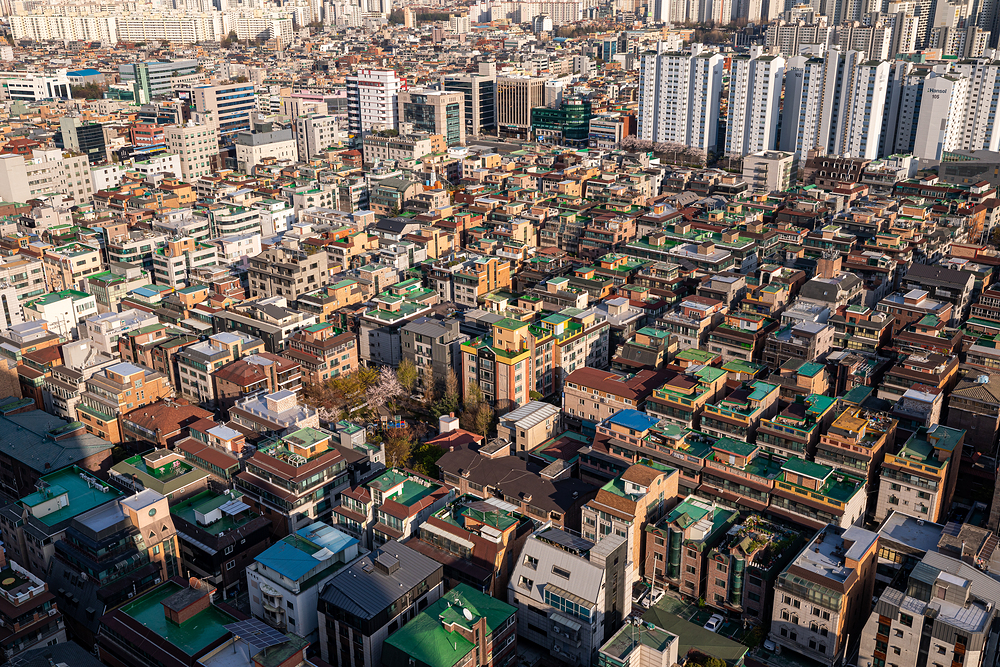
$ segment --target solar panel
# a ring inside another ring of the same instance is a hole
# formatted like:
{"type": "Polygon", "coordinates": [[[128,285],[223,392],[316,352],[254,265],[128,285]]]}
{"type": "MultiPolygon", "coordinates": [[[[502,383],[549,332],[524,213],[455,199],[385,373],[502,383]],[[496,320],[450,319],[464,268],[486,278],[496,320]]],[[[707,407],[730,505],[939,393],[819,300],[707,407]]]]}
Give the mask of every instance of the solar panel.
{"type": "Polygon", "coordinates": [[[552,528],[540,534],[540,537],[572,551],[586,551],[594,547],[594,543],[581,537],[575,536],[560,529],[552,528]]]}
{"type": "Polygon", "coordinates": [[[261,649],[291,641],[289,637],[257,619],[250,619],[226,625],[224,627],[238,637],[261,649]]]}

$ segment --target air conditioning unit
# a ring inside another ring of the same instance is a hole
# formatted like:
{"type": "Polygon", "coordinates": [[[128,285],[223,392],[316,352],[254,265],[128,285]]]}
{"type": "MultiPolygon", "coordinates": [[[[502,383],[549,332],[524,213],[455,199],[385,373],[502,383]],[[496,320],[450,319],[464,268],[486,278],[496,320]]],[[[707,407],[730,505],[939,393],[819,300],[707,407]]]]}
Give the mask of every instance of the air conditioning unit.
{"type": "Polygon", "coordinates": [[[158,584],[161,583],[161,579],[160,577],[156,577],[154,583],[158,584]]]}

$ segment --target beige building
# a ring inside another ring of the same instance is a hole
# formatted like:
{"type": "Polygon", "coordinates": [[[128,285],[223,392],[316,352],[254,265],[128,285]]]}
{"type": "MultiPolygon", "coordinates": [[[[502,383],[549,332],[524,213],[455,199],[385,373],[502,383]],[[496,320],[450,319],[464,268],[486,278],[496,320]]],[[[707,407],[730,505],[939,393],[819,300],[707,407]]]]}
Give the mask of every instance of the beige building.
{"type": "Polygon", "coordinates": [[[531,129],[531,108],[544,106],[545,96],[545,80],[541,78],[508,76],[498,77],[497,83],[496,106],[499,130],[508,133],[525,133],[531,129]]]}
{"type": "Polygon", "coordinates": [[[754,192],[767,193],[786,190],[791,186],[794,169],[795,157],[793,153],[778,151],[761,151],[743,157],[743,178],[754,192]]]}
{"type": "Polygon", "coordinates": [[[304,252],[275,246],[250,259],[249,280],[251,298],[279,296],[292,300],[325,285],[328,281],[327,255],[323,253],[316,253],[309,255],[304,252]]]}
{"type": "Polygon", "coordinates": [[[185,180],[192,180],[213,173],[212,160],[219,152],[219,137],[217,127],[207,124],[199,124],[189,123],[181,126],[169,126],[164,129],[164,135],[168,150],[179,156],[181,167],[181,178],[185,180]]]}
{"type": "Polygon", "coordinates": [[[73,199],[75,205],[89,203],[93,197],[93,188],[89,160],[86,155],[64,152],[60,149],[33,150],[32,156],[27,158],[22,155],[0,155],[0,199],[9,202],[25,202],[45,195],[62,194],[73,199]]]}
{"type": "Polygon", "coordinates": [[[778,577],[775,583],[771,630],[769,638],[778,645],[782,653],[794,652],[826,665],[840,664],[844,659],[849,638],[857,636],[870,611],[877,563],[877,534],[856,526],[845,528],[828,524],[778,577]]]}
{"type": "Polygon", "coordinates": [[[363,160],[365,164],[373,164],[388,160],[399,161],[416,159],[437,152],[444,152],[447,148],[441,135],[422,133],[415,133],[393,137],[370,134],[363,137],[363,160]]]}
{"type": "Polygon", "coordinates": [[[559,433],[561,429],[561,410],[551,404],[533,400],[502,417],[497,427],[498,438],[510,442],[514,447],[514,453],[530,452],[559,433]]]}
{"type": "Polygon", "coordinates": [[[66,289],[82,289],[86,278],[103,271],[104,267],[100,249],[78,243],[72,243],[67,245],[47,250],[43,258],[47,286],[50,291],[60,291],[66,289]]]}

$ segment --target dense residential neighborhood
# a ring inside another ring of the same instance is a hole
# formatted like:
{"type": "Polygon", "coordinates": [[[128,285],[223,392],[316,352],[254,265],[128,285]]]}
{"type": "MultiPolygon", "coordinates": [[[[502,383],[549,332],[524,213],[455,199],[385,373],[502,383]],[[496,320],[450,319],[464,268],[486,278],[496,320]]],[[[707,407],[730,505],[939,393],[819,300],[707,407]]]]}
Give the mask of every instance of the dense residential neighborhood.
{"type": "Polygon", "coordinates": [[[947,0],[795,4],[605,0],[316,1],[0,0],[0,667],[996,667],[1000,662],[1000,177],[1000,4],[947,0]]]}

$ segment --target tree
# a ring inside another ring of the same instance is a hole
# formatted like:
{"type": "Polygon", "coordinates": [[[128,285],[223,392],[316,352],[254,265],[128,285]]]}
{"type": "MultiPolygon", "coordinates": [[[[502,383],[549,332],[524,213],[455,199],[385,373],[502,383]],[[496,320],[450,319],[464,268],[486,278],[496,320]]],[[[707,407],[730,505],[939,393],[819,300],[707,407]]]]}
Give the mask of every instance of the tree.
{"type": "Polygon", "coordinates": [[[390,468],[400,467],[406,465],[410,457],[413,446],[413,438],[411,430],[408,425],[396,428],[391,428],[386,431],[385,445],[386,465],[390,468]]]}
{"type": "Polygon", "coordinates": [[[230,31],[227,36],[220,41],[220,45],[224,48],[229,48],[231,45],[240,43],[236,31],[230,31]]]}
{"type": "Polygon", "coordinates": [[[230,80],[234,83],[247,83],[249,80],[246,76],[242,75],[238,75],[230,80]]]}
{"type": "Polygon", "coordinates": [[[424,443],[412,451],[413,469],[422,474],[433,479],[438,479],[439,475],[439,471],[436,463],[445,452],[442,447],[428,443],[424,443]]]}
{"type": "Polygon", "coordinates": [[[494,412],[491,406],[487,403],[483,402],[476,411],[473,423],[476,433],[481,435],[486,438],[493,425],[494,412]]]}
{"type": "Polygon", "coordinates": [[[475,412],[479,406],[485,400],[481,388],[477,382],[473,381],[470,384],[464,400],[464,410],[467,412],[475,412]]]}
{"type": "Polygon", "coordinates": [[[396,372],[397,379],[399,383],[405,391],[407,395],[412,394],[418,378],[418,372],[414,363],[408,359],[403,359],[400,364],[396,372]]]}
{"type": "Polygon", "coordinates": [[[460,400],[457,376],[453,370],[449,369],[445,377],[445,392],[441,400],[434,403],[431,409],[432,414],[436,417],[446,414],[457,412],[460,406],[460,400]]]}
{"type": "Polygon", "coordinates": [[[73,99],[99,99],[103,98],[104,92],[104,88],[99,84],[95,82],[91,82],[80,86],[71,86],[71,92],[73,99]]]}
{"type": "Polygon", "coordinates": [[[367,397],[367,403],[377,410],[382,407],[388,404],[404,393],[403,387],[398,379],[395,371],[390,366],[384,366],[379,372],[378,379],[368,388],[367,397]]]}

